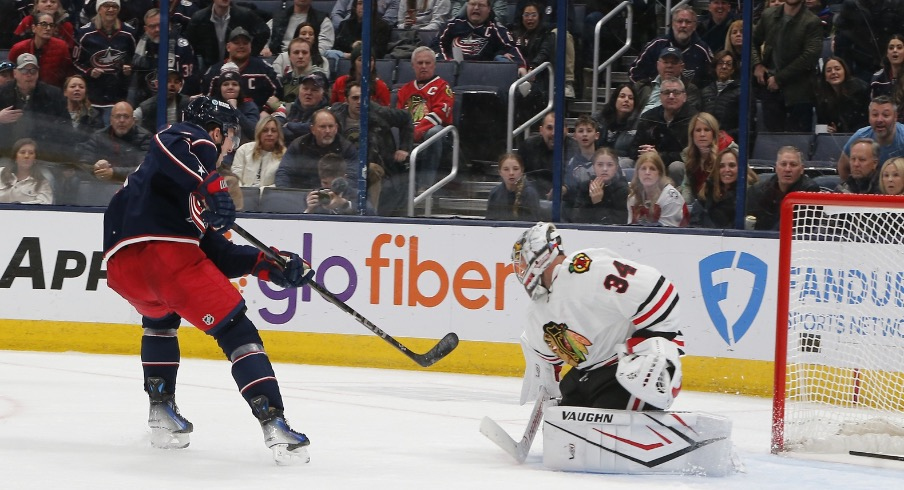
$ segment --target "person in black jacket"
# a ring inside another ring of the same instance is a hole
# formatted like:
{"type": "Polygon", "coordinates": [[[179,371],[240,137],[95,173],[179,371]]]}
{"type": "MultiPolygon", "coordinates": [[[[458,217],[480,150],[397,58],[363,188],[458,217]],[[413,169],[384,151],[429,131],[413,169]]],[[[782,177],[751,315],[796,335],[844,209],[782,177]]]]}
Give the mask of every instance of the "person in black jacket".
{"type": "Polygon", "coordinates": [[[603,146],[597,150],[593,157],[593,170],[595,178],[583,184],[576,189],[575,209],[572,215],[572,222],[600,224],[627,224],[627,209],[628,183],[621,174],[618,162],[618,156],[614,150],[603,146]]]}
{"type": "Polygon", "coordinates": [[[498,163],[499,171],[502,182],[492,190],[487,200],[487,210],[485,216],[486,220],[500,220],[511,221],[516,220],[536,222],[540,219],[540,210],[539,195],[536,189],[524,174],[524,165],[519,155],[512,153],[507,153],[501,156],[498,163]]]}
{"type": "Polygon", "coordinates": [[[820,192],[819,186],[804,174],[800,149],[790,146],[784,146],[777,151],[776,171],[774,175],[759,182],[751,189],[747,196],[747,214],[756,218],[755,230],[779,230],[781,202],[788,193],[799,191],[808,192],[820,192]]]}
{"type": "Polygon", "coordinates": [[[701,89],[701,97],[703,105],[703,111],[712,114],[717,120],[721,129],[727,132],[733,139],[738,140],[740,105],[740,86],[736,69],[740,64],[728,50],[722,50],[714,55],[713,63],[716,76],[715,80],[701,89]]]}
{"type": "MultiPolygon", "coordinates": [[[[323,54],[328,58],[337,60],[341,58],[350,59],[356,41],[362,41],[363,15],[364,0],[355,0],[355,8],[348,17],[341,22],[336,31],[334,44],[332,49],[323,54]]],[[[387,52],[392,32],[392,26],[384,21],[375,7],[372,11],[371,32],[371,53],[377,59],[383,58],[387,52]]]]}
{"type": "Polygon", "coordinates": [[[817,124],[827,125],[829,133],[852,133],[869,124],[868,109],[870,99],[870,95],[867,83],[851,74],[844,60],[836,56],[831,56],[826,60],[821,74],[817,82],[817,91],[816,106],[817,124]]]}
{"type": "Polygon", "coordinates": [[[251,54],[255,56],[261,53],[270,38],[270,28],[252,10],[245,8],[231,5],[231,0],[214,0],[212,5],[196,12],[192,17],[185,35],[195,50],[195,54],[203,60],[203,66],[198,67],[199,73],[203,72],[213,65],[223,61],[227,54],[226,49],[227,37],[236,27],[242,27],[251,34],[251,54]],[[212,19],[223,19],[226,25],[225,29],[220,30],[212,19]]]}
{"type": "Polygon", "coordinates": [[[688,127],[691,119],[697,111],[687,102],[687,96],[683,82],[678,78],[662,80],[660,93],[661,105],[642,114],[638,122],[637,129],[633,143],[636,153],[632,156],[636,161],[638,154],[654,150],[659,153],[663,161],[667,166],[681,160],[680,152],[687,146],[688,136],[688,127]]]}
{"type": "Polygon", "coordinates": [[[110,126],[95,132],[84,142],[78,145],[76,151],[79,156],[79,167],[85,172],[101,180],[121,182],[139,166],[150,148],[151,133],[135,123],[131,104],[123,101],[113,106],[110,126]]]}
{"type": "Polygon", "coordinates": [[[38,81],[38,62],[34,54],[26,53],[18,56],[16,67],[13,71],[14,81],[8,82],[0,87],[0,155],[8,156],[14,142],[22,138],[33,138],[42,150],[42,157],[47,160],[56,161],[64,161],[67,151],[66,142],[60,141],[59,134],[70,120],[66,105],[66,101],[60,89],[38,81]]]}
{"type": "Polygon", "coordinates": [[[272,20],[272,31],[265,49],[261,52],[261,56],[274,56],[286,51],[291,40],[290,35],[295,33],[295,24],[290,25],[293,16],[302,14],[306,16],[303,20],[314,26],[316,42],[319,53],[324,53],[333,47],[335,38],[333,25],[329,18],[329,14],[313,8],[310,0],[293,0],[283,10],[276,13],[272,20]]]}
{"type": "Polygon", "coordinates": [[[625,83],[616,88],[615,94],[603,107],[600,112],[593,115],[599,126],[600,138],[598,142],[599,147],[605,147],[612,148],[625,163],[622,167],[633,168],[634,147],[632,145],[635,134],[639,111],[637,103],[637,94],[632,83],[625,83]]]}
{"type": "MultiPolygon", "coordinates": [[[[718,165],[714,166],[703,188],[692,205],[690,225],[694,227],[719,228],[734,228],[736,216],[738,169],[738,151],[732,147],[721,151],[717,157],[718,165]]],[[[759,177],[748,167],[747,180],[747,186],[753,186],[757,181],[759,177]]]]}

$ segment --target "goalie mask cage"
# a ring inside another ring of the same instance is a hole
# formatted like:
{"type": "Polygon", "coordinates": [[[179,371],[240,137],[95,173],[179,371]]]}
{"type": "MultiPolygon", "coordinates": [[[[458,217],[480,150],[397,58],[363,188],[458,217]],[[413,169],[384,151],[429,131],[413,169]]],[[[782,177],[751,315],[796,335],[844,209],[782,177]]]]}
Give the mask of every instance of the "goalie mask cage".
{"type": "Polygon", "coordinates": [[[904,455],[904,197],[818,193],[792,193],[783,200],[781,216],[772,437],[772,452],[826,453],[871,452],[904,455]]]}

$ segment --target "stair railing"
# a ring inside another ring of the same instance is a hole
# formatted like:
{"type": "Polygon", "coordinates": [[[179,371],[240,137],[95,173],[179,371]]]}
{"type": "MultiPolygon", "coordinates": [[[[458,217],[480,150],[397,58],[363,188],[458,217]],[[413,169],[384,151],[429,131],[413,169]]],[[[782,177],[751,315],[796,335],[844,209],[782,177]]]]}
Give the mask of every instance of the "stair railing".
{"type": "Polygon", "coordinates": [[[413,149],[409,157],[410,162],[408,190],[408,216],[413,218],[416,205],[425,202],[425,216],[429,216],[432,212],[432,195],[456,177],[459,169],[459,134],[455,125],[448,125],[413,149]],[[441,144],[447,132],[451,133],[453,138],[452,149],[452,167],[450,173],[442,179],[431,186],[421,194],[416,197],[416,169],[417,155],[423,149],[433,144],[441,144]]]}
{"type": "Polygon", "coordinates": [[[518,79],[510,85],[508,92],[507,136],[506,145],[506,152],[512,152],[514,148],[514,140],[515,136],[524,132],[528,131],[533,124],[541,119],[549,112],[553,110],[554,81],[553,65],[549,62],[544,62],[518,79]],[[518,127],[514,129],[515,97],[515,91],[520,84],[533,78],[544,69],[550,71],[547,77],[548,85],[548,91],[547,89],[548,101],[547,106],[518,127]]]}
{"type": "Polygon", "coordinates": [[[605,79],[606,85],[605,101],[609,100],[612,82],[611,65],[624,53],[630,48],[633,31],[633,9],[630,1],[624,1],[595,24],[594,34],[593,67],[591,102],[591,114],[596,114],[597,110],[599,83],[599,75],[602,70],[606,71],[605,79]],[[601,64],[599,63],[600,49],[600,35],[602,26],[606,24],[612,19],[619,15],[623,10],[627,11],[625,22],[625,27],[626,37],[625,42],[619,50],[601,64]]]}

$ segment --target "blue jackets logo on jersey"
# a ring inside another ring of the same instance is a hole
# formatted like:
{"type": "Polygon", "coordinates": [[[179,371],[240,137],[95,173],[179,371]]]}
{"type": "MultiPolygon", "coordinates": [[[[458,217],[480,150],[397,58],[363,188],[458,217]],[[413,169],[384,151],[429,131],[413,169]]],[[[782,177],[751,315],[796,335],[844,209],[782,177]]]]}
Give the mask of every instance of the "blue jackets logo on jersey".
{"type": "Polygon", "coordinates": [[[723,251],[709,256],[700,261],[699,268],[700,286],[706,308],[716,330],[726,343],[732,348],[744,336],[751,326],[760,308],[765,291],[768,268],[765,262],[747,252],[723,251]],[[736,320],[729,325],[729,317],[737,315],[736,320]],[[742,304],[743,294],[748,294],[746,304],[742,304]],[[734,284],[735,288],[729,291],[730,284],[734,284]],[[727,301],[731,292],[732,301],[727,301]]]}

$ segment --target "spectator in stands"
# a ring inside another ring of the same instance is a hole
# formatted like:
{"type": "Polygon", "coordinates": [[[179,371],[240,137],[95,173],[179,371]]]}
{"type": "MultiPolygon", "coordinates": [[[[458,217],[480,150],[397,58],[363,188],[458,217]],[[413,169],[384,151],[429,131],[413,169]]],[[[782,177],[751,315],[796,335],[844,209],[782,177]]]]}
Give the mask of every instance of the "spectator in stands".
{"type": "Polygon", "coordinates": [[[897,104],[888,96],[880,96],[873,99],[869,105],[869,126],[861,128],[855,132],[844,146],[842,153],[839,157],[837,166],[839,176],[843,181],[850,176],[850,148],[853,142],[863,138],[869,138],[880,144],[879,161],[886,161],[892,157],[904,156],[904,124],[896,121],[898,110],[897,104]]]}
{"type": "MultiPolygon", "coordinates": [[[[734,228],[736,219],[738,171],[739,155],[736,147],[729,147],[719,152],[717,159],[718,165],[714,166],[701,192],[697,194],[691,210],[690,225],[695,227],[716,228],[734,228]]],[[[748,167],[746,184],[748,188],[756,183],[758,179],[757,174],[748,167]]]]}
{"type": "Polygon", "coordinates": [[[114,105],[111,115],[111,125],[93,133],[88,139],[77,146],[76,150],[82,171],[101,180],[121,182],[139,166],[148,151],[152,134],[142,127],[135,124],[132,106],[127,102],[123,101],[114,105]]]}
{"type": "MultiPolygon", "coordinates": [[[[139,39],[136,45],[132,66],[133,72],[130,91],[132,102],[140,103],[150,97],[157,92],[156,86],[159,82],[154,78],[157,74],[160,33],[160,11],[155,8],[147,11],[144,17],[144,33],[139,39]]],[[[182,79],[182,87],[187,95],[196,95],[200,93],[201,87],[194,52],[187,39],[183,38],[173,31],[169,39],[168,50],[170,54],[168,70],[180,72],[182,79]]]]}
{"type": "Polygon", "coordinates": [[[69,21],[69,16],[58,0],[38,0],[34,5],[33,13],[23,18],[14,31],[14,35],[21,39],[27,39],[32,38],[32,33],[36,33],[35,24],[41,21],[36,20],[36,15],[40,13],[50,14],[54,20],[50,21],[54,24],[50,29],[52,36],[65,42],[67,49],[71,52],[75,46],[74,30],[73,23],[69,21]]]}
{"type": "MultiPolygon", "coordinates": [[[[301,22],[295,30],[293,41],[299,39],[307,41],[309,45],[309,67],[307,70],[312,71],[316,70],[321,71],[329,77],[330,73],[329,62],[322,57],[317,44],[316,35],[314,27],[310,22],[301,22]]],[[[299,54],[292,57],[291,47],[279,54],[274,60],[272,66],[278,76],[289,74],[293,68],[293,64],[299,62],[299,54]]],[[[289,97],[284,93],[284,99],[289,97]]]]}
{"type": "Polygon", "coordinates": [[[740,74],[740,65],[744,49],[743,44],[743,20],[735,20],[730,25],[723,45],[725,50],[731,54],[735,65],[735,72],[740,74]]]}
{"type": "Polygon", "coordinates": [[[814,76],[822,49],[822,29],[819,19],[802,5],[804,0],[786,0],[781,7],[767,8],[753,30],[753,48],[751,52],[751,63],[758,87],[758,97],[762,102],[765,127],[770,131],[811,132],[815,101],[814,76]]]}
{"type": "Polygon", "coordinates": [[[9,161],[0,160],[4,167],[0,171],[0,203],[41,204],[53,204],[53,193],[50,182],[46,178],[36,158],[37,143],[28,137],[15,141],[12,150],[13,158],[9,161]]]}
{"type": "Polygon", "coordinates": [[[270,115],[263,118],[258,122],[254,132],[254,141],[241,145],[235,152],[232,165],[232,171],[238,179],[241,186],[265,187],[274,185],[276,173],[281,159],[287,150],[281,127],[281,122],[277,116],[270,115]]]}
{"type": "MultiPolygon", "coordinates": [[[[397,108],[407,110],[412,120],[414,127],[413,139],[415,143],[421,143],[434,135],[453,122],[454,95],[448,82],[435,74],[436,61],[434,53],[429,47],[421,46],[413,51],[410,61],[416,78],[403,86],[398,90],[397,108]]],[[[451,148],[447,138],[419,151],[423,158],[418,160],[416,167],[419,188],[425,189],[436,182],[436,172],[443,158],[443,154],[447,146],[451,148]]]]}
{"type": "Polygon", "coordinates": [[[731,23],[735,21],[736,17],[729,0],[710,0],[707,11],[698,16],[696,32],[700,37],[709,47],[714,52],[724,49],[726,37],[731,23]]]}
{"type": "Polygon", "coordinates": [[[507,29],[496,22],[489,4],[490,0],[468,0],[465,16],[451,19],[445,26],[439,36],[439,59],[447,60],[492,61],[505,61],[517,63],[520,68],[520,75],[527,74],[527,64],[507,29]]]}
{"type": "Polygon", "coordinates": [[[618,156],[620,166],[624,168],[633,168],[634,147],[632,145],[636,132],[636,128],[639,112],[639,108],[636,103],[637,97],[633,84],[626,83],[618,86],[615,94],[603,107],[599,113],[592,115],[598,124],[601,137],[599,141],[600,146],[613,149],[618,156]]]}
{"type": "Polygon", "coordinates": [[[246,31],[251,42],[249,55],[270,55],[261,53],[270,38],[270,30],[267,26],[252,10],[242,7],[232,5],[232,0],[212,0],[212,4],[208,7],[195,12],[192,16],[185,35],[194,49],[196,55],[202,59],[202,66],[198,67],[200,72],[222,61],[227,55],[227,44],[236,28],[241,27],[246,31]]]}
{"type": "MultiPolygon", "coordinates": [[[[361,84],[362,62],[362,56],[360,43],[353,50],[351,54],[352,63],[348,74],[338,77],[333,84],[330,99],[330,103],[345,102],[345,88],[347,83],[354,80],[361,84]]],[[[377,77],[375,60],[371,55],[370,67],[371,71],[370,82],[370,100],[386,107],[390,106],[391,95],[388,87],[384,81],[377,77]]]]}
{"type": "Polygon", "coordinates": [[[242,142],[245,143],[253,140],[256,126],[260,118],[261,111],[253,99],[245,94],[241,84],[242,75],[238,72],[238,67],[232,63],[222,64],[222,71],[215,80],[211,95],[213,99],[222,101],[227,103],[235,109],[238,116],[242,142]]]}
{"type": "Polygon", "coordinates": [[[684,199],[666,174],[663,161],[656,151],[648,151],[638,155],[627,201],[627,224],[654,225],[672,227],[684,227],[689,225],[689,215],[688,208],[684,199]]]}
{"type": "MultiPolygon", "coordinates": [[[[183,80],[181,71],[171,70],[167,76],[167,96],[165,124],[174,124],[183,120],[183,112],[191,100],[189,96],[182,94],[183,80]]],[[[141,103],[134,111],[134,115],[136,122],[152,134],[156,134],[158,130],[157,113],[158,102],[156,94],[157,84],[153,83],[150,87],[153,91],[152,95],[141,103]]]]}
{"type": "Polygon", "coordinates": [[[725,49],[715,54],[713,63],[716,76],[715,80],[701,89],[701,99],[703,103],[703,111],[712,114],[718,122],[721,129],[725,131],[733,138],[737,138],[739,127],[740,105],[740,81],[736,79],[738,64],[731,53],[725,49]]]}
{"type": "MultiPolygon", "coordinates": [[[[747,214],[756,217],[755,230],[778,230],[780,217],[780,208],[782,200],[788,193],[797,191],[810,192],[820,192],[819,186],[804,174],[801,151],[793,146],[783,146],[778,151],[774,175],[759,182],[751,189],[747,196],[747,214]]],[[[770,14],[768,9],[764,13],[764,17],[770,14]]]]}
{"type": "MultiPolygon", "coordinates": [[[[169,0],[169,11],[171,31],[170,36],[178,35],[185,37],[192,17],[201,8],[198,4],[199,2],[195,0],[169,0]]],[[[159,5],[159,0],[154,3],[159,5]]]]}
{"type": "MultiPolygon", "coordinates": [[[[384,180],[394,180],[386,184],[393,196],[385,201],[388,207],[385,214],[389,214],[402,207],[408,186],[399,185],[404,181],[407,185],[406,173],[408,169],[406,163],[413,146],[413,127],[410,115],[405,110],[373,104],[369,107],[367,140],[368,144],[368,200],[373,208],[379,210],[383,214],[381,195],[384,180]],[[398,133],[398,146],[392,131],[394,127],[398,133]]],[[[359,146],[361,113],[361,88],[359,82],[351,81],[346,85],[345,102],[335,104],[329,109],[335,114],[340,126],[340,133],[354,145],[359,146]]]]}
{"type": "MultiPolygon", "coordinates": [[[[519,148],[518,152],[524,163],[525,174],[534,182],[541,196],[547,199],[551,199],[552,195],[555,124],[555,116],[554,112],[549,112],[542,118],[539,133],[528,138],[524,142],[519,148]]],[[[568,161],[579,151],[575,139],[565,137],[562,154],[564,163],[568,161]]],[[[562,188],[563,196],[567,194],[567,188],[562,188]]],[[[564,165],[561,170],[564,174],[565,170],[564,165]]]]}
{"type": "Polygon", "coordinates": [[[891,195],[900,195],[904,194],[904,158],[900,157],[896,157],[888,160],[884,163],[881,169],[880,176],[879,187],[882,194],[891,195]]]}
{"type": "Polygon", "coordinates": [[[300,79],[300,83],[297,100],[290,105],[283,129],[288,146],[297,138],[310,133],[310,125],[314,113],[328,105],[325,95],[327,84],[326,76],[321,72],[316,71],[300,79]]]}
{"type": "Polygon", "coordinates": [[[827,0],[804,0],[805,7],[811,11],[821,22],[823,38],[827,38],[831,35],[833,26],[833,13],[827,6],[827,0]]]}
{"type": "Polygon", "coordinates": [[[95,131],[104,127],[102,116],[99,110],[93,107],[90,101],[87,97],[87,85],[83,75],[72,75],[65,80],[63,86],[64,90],[63,94],[66,99],[72,127],[75,131],[75,141],[81,141],[95,131]]]}
{"type": "Polygon", "coordinates": [[[279,79],[283,89],[282,102],[290,103],[296,99],[298,95],[301,80],[306,76],[316,71],[320,71],[328,76],[328,73],[323,71],[322,67],[314,65],[311,61],[311,55],[312,45],[310,41],[300,38],[296,38],[291,41],[288,50],[288,57],[290,64],[287,71],[279,79]]]}
{"type": "Polygon", "coordinates": [[[28,52],[18,56],[16,67],[13,71],[14,81],[0,86],[0,154],[6,154],[14,142],[22,138],[30,137],[36,140],[41,147],[46,160],[61,161],[66,142],[60,141],[59,132],[64,129],[70,119],[66,107],[66,101],[59,88],[48,85],[38,80],[39,65],[36,57],[28,52]]]}
{"type": "Polygon", "coordinates": [[[646,45],[629,70],[629,75],[632,82],[637,83],[655,78],[657,74],[657,62],[664,48],[672,47],[677,49],[681,52],[684,64],[684,76],[688,78],[698,87],[706,85],[710,78],[709,70],[712,60],[712,52],[708,46],[695,31],[697,20],[696,14],[689,5],[681,5],[673,11],[671,19],[671,29],[668,34],[654,39],[646,45]]]}
{"type": "Polygon", "coordinates": [[[627,197],[629,192],[628,183],[621,174],[617,153],[613,149],[606,147],[600,147],[594,154],[592,158],[592,166],[593,178],[583,182],[581,186],[575,189],[576,198],[570,221],[580,223],[609,224],[619,225],[628,223],[627,197]]]}
{"type": "Polygon", "coordinates": [[[400,0],[396,22],[396,26],[400,29],[428,30],[437,31],[441,29],[450,19],[450,4],[449,0],[404,0],[404,3],[400,0]]]}
{"type": "MultiPolygon", "coordinates": [[[[143,16],[146,11],[155,6],[156,0],[124,0],[119,2],[121,7],[118,11],[117,18],[123,23],[128,24],[138,32],[143,31],[143,16]]],[[[99,13],[99,2],[87,0],[64,0],[62,1],[74,4],[73,7],[78,8],[79,3],[83,4],[80,12],[78,18],[82,20],[90,19],[99,13]]],[[[209,3],[209,0],[202,0],[204,1],[209,3]]],[[[73,18],[77,17],[73,14],[73,18]]]]}
{"type": "Polygon", "coordinates": [[[881,95],[886,95],[892,98],[898,107],[899,111],[897,118],[899,122],[904,122],[902,107],[904,107],[904,34],[894,34],[888,39],[886,55],[882,62],[882,69],[873,75],[870,85],[870,97],[874,98],[881,95]]]}
{"type": "Polygon", "coordinates": [[[74,63],[77,70],[84,75],[88,83],[88,96],[94,106],[101,110],[105,124],[109,124],[110,113],[114,104],[127,99],[130,76],[132,72],[131,64],[134,56],[136,33],[132,26],[121,22],[117,17],[120,7],[120,0],[101,0],[97,15],[88,23],[76,30],[77,45],[73,55],[74,63]]]}
{"type": "Polygon", "coordinates": [[[854,141],[850,144],[849,157],[850,175],[838,185],[834,192],[850,194],[880,194],[878,166],[880,147],[876,141],[866,138],[862,138],[854,141]]]}
{"type": "Polygon", "coordinates": [[[53,37],[52,31],[55,26],[53,14],[40,12],[33,15],[36,21],[33,27],[34,34],[32,38],[18,42],[12,47],[9,53],[9,59],[15,59],[23,53],[30,53],[36,56],[41,66],[39,76],[40,81],[61,89],[65,80],[73,71],[72,61],[69,48],[63,40],[53,37]]]}
{"type": "Polygon", "coordinates": [[[282,10],[276,13],[271,23],[271,29],[272,33],[269,38],[269,43],[260,54],[265,57],[274,56],[287,50],[289,42],[295,37],[296,27],[305,21],[313,26],[319,53],[323,54],[333,47],[335,39],[334,27],[329,18],[329,14],[313,8],[311,0],[294,0],[282,10]]]}
{"type": "MultiPolygon", "coordinates": [[[[515,15],[512,25],[517,26],[530,19],[524,17],[524,12],[529,4],[534,4],[538,15],[537,20],[548,28],[552,38],[552,50],[549,57],[553,58],[555,54],[555,45],[557,33],[557,0],[518,0],[516,4],[515,15]]],[[[564,65],[565,69],[565,98],[574,98],[576,94],[574,90],[575,54],[575,43],[573,34],[574,16],[574,6],[569,2],[566,6],[566,45],[564,65]]],[[[518,46],[524,58],[529,62],[533,58],[518,46]]],[[[496,22],[501,25],[508,25],[497,15],[496,22]]],[[[537,65],[530,64],[529,70],[537,65]]],[[[500,0],[495,3],[505,3],[500,0]]],[[[517,40],[518,36],[512,33],[517,40]]]]}
{"type": "Polygon", "coordinates": [[[886,54],[882,43],[891,38],[893,34],[900,32],[904,21],[904,3],[900,0],[846,0],[841,3],[841,7],[835,16],[834,53],[846,61],[851,70],[851,75],[869,82],[873,74],[882,68],[882,62],[886,54]]]}
{"type": "MultiPolygon", "coordinates": [[[[554,33],[544,24],[542,9],[539,3],[532,1],[526,5],[511,31],[516,45],[528,63],[527,69],[531,70],[546,62],[554,63],[556,38],[554,33]]],[[[523,92],[516,92],[516,124],[520,124],[536,114],[547,106],[549,81],[552,71],[542,71],[529,81],[530,90],[525,96],[523,92]]],[[[573,86],[569,96],[574,97],[573,86]]]]}
{"type": "MultiPolygon", "coordinates": [[[[374,4],[373,8],[382,18],[387,23],[392,27],[398,22],[399,0],[377,0],[374,4]]],[[[338,30],[339,26],[343,20],[347,19],[354,9],[355,0],[337,0],[334,4],[330,15],[330,19],[335,31],[338,30]]]]}
{"type": "Polygon", "coordinates": [[[632,155],[636,161],[638,155],[648,152],[655,151],[658,157],[671,163],[669,169],[671,178],[675,182],[683,182],[684,165],[681,161],[681,152],[687,147],[688,139],[688,130],[691,119],[697,111],[687,102],[687,95],[682,81],[676,78],[662,80],[660,95],[661,105],[642,114],[638,121],[636,133],[632,145],[636,150],[636,154],[632,155]]]}
{"type": "Polygon", "coordinates": [[[637,103],[641,114],[661,105],[660,93],[662,80],[670,78],[677,78],[682,80],[686,92],[687,104],[691,105],[696,110],[700,110],[702,103],[699,88],[688,78],[683,75],[684,69],[684,61],[680,50],[673,47],[667,46],[662,49],[656,64],[657,73],[656,77],[650,80],[644,80],[637,82],[635,86],[638,97],[637,103]]]}
{"type": "Polygon", "coordinates": [[[864,126],[868,123],[869,90],[866,82],[849,74],[846,64],[840,57],[832,56],[825,61],[822,74],[817,83],[817,93],[816,106],[817,124],[825,124],[829,133],[851,133],[864,126]]]}
{"type": "MultiPolygon", "coordinates": [[[[515,19],[508,19],[508,10],[507,8],[508,2],[503,0],[493,0],[491,5],[496,21],[501,25],[508,25],[514,22],[515,19]]],[[[466,15],[467,0],[450,0],[450,13],[446,20],[466,15]]]]}
{"type": "MultiPolygon", "coordinates": [[[[350,59],[352,54],[354,44],[362,40],[364,0],[355,0],[355,8],[349,17],[342,21],[339,27],[336,31],[334,44],[332,48],[324,53],[325,58],[337,60],[341,58],[350,59]]],[[[385,56],[392,32],[393,26],[383,21],[376,9],[371,10],[372,18],[370,26],[371,30],[371,55],[380,60],[385,56]]]]}
{"type": "Polygon", "coordinates": [[[700,194],[706,181],[717,166],[717,156],[721,151],[731,148],[737,149],[737,146],[729,135],[720,129],[718,121],[710,113],[702,112],[693,116],[688,127],[688,145],[681,154],[684,165],[684,180],[677,186],[688,204],[692,204],[696,196],[700,194]]]}
{"type": "Polygon", "coordinates": [[[241,76],[239,81],[244,94],[252,99],[258,108],[271,112],[279,107],[282,94],[282,88],[273,69],[260,58],[251,54],[252,44],[251,34],[244,27],[237,27],[230,33],[227,48],[228,55],[227,59],[212,65],[204,75],[203,92],[212,96],[216,95],[214,89],[218,84],[218,79],[225,71],[224,66],[229,63],[236,65],[241,76]]]}
{"type": "Polygon", "coordinates": [[[346,163],[345,177],[349,179],[349,187],[356,190],[357,182],[354,176],[358,175],[357,150],[355,146],[338,133],[339,125],[336,116],[327,109],[320,109],[313,115],[310,133],[300,137],[291,143],[281,161],[276,173],[276,186],[309,189],[320,188],[320,178],[318,172],[318,163],[326,154],[333,153],[339,155],[346,163]]]}
{"type": "Polygon", "coordinates": [[[0,86],[4,85],[5,83],[13,80],[14,78],[13,74],[16,64],[11,61],[4,60],[0,60],[0,86]]]}
{"type": "Polygon", "coordinates": [[[505,153],[498,161],[499,174],[502,180],[500,184],[491,190],[487,200],[487,207],[485,216],[487,220],[513,221],[528,221],[535,222],[541,219],[541,212],[538,192],[524,174],[524,165],[520,156],[514,153],[505,153]]]}
{"type": "MultiPolygon", "coordinates": [[[[321,187],[310,192],[306,199],[306,207],[304,214],[323,214],[342,215],[356,214],[356,205],[357,197],[349,184],[348,177],[345,172],[346,168],[346,163],[342,156],[330,153],[323,156],[317,164],[317,168],[321,187]]],[[[375,214],[368,202],[366,215],[371,215],[375,214]]]]}

